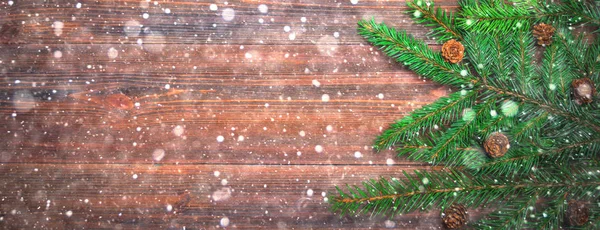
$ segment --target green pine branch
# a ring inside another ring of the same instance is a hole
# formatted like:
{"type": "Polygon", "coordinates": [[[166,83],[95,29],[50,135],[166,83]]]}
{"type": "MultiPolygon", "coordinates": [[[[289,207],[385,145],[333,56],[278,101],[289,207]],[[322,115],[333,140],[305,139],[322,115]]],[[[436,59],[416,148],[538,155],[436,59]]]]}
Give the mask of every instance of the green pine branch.
{"type": "Polygon", "coordinates": [[[542,85],[547,85],[551,89],[547,91],[553,100],[562,99],[560,96],[566,94],[568,91],[572,80],[576,75],[572,74],[572,70],[568,66],[568,59],[566,56],[566,52],[563,40],[557,41],[559,36],[555,36],[554,42],[551,46],[547,47],[543,57],[542,66],[540,70],[540,80],[542,85]]]}
{"type": "Polygon", "coordinates": [[[513,201],[502,204],[500,208],[488,215],[488,218],[478,221],[469,225],[473,227],[481,229],[517,229],[521,228],[527,224],[527,218],[533,211],[531,207],[535,206],[535,204],[538,199],[538,194],[533,191],[528,191],[528,193],[524,199],[513,199],[513,201]]]}
{"type": "Polygon", "coordinates": [[[499,48],[494,45],[499,36],[492,37],[488,36],[490,35],[466,33],[463,41],[465,46],[466,53],[469,55],[471,64],[478,74],[484,83],[487,83],[487,79],[492,76],[493,69],[500,70],[505,70],[504,59],[498,57],[490,54],[497,54],[500,52],[495,49],[499,48]],[[489,66],[493,65],[494,67],[489,66]],[[499,65],[499,67],[495,66],[499,65]]]}
{"type": "MultiPolygon", "coordinates": [[[[586,196],[597,198],[600,194],[600,190],[596,189],[600,184],[597,171],[600,168],[596,167],[575,169],[570,168],[554,169],[559,172],[554,172],[538,170],[530,176],[521,179],[510,177],[495,177],[482,175],[476,178],[463,171],[451,170],[447,171],[425,172],[416,171],[412,174],[404,173],[405,179],[385,179],[373,180],[363,183],[363,187],[356,186],[352,187],[348,186],[345,190],[338,188],[339,196],[331,197],[332,209],[341,214],[356,214],[370,212],[376,214],[388,214],[393,215],[406,213],[418,210],[425,211],[434,206],[445,207],[453,203],[461,203],[468,207],[476,207],[494,201],[499,202],[508,197],[528,197],[536,192],[547,198],[556,198],[557,194],[561,194],[565,191],[570,191],[572,199],[580,199],[586,196]]],[[[499,221],[492,218],[487,221],[499,221]]],[[[500,219],[502,223],[506,220],[500,219]]]]}
{"type": "Polygon", "coordinates": [[[585,64],[584,55],[582,55],[582,51],[584,51],[589,47],[585,40],[583,36],[578,36],[576,37],[566,30],[562,29],[557,33],[558,42],[562,44],[565,48],[565,52],[568,57],[567,61],[578,70],[580,74],[587,74],[588,70],[586,68],[585,64]]]}
{"type": "MultiPolygon", "coordinates": [[[[511,68],[515,60],[509,56],[513,43],[510,36],[493,35],[491,38],[491,46],[492,51],[488,57],[490,59],[487,63],[492,65],[491,70],[496,79],[507,81],[511,78],[511,68]]],[[[487,68],[484,64],[483,69],[487,68]]]]}
{"type": "Polygon", "coordinates": [[[412,16],[413,20],[417,23],[423,24],[432,28],[429,35],[435,38],[440,42],[445,42],[451,39],[463,40],[460,29],[455,26],[453,14],[445,11],[440,8],[435,8],[434,3],[432,2],[421,0],[407,1],[407,5],[410,9],[407,13],[412,16]]]}
{"type": "Polygon", "coordinates": [[[588,70],[585,74],[591,78],[593,82],[598,82],[600,79],[599,80],[600,74],[600,36],[597,36],[596,39],[595,43],[587,47],[584,60],[585,70],[588,70]]]}
{"type": "Polygon", "coordinates": [[[531,27],[531,19],[535,18],[531,9],[524,7],[514,7],[499,0],[462,0],[458,2],[462,10],[458,13],[463,17],[457,19],[459,26],[465,30],[474,31],[483,34],[492,34],[496,35],[516,30],[522,28],[526,30],[531,27]]]}
{"type": "Polygon", "coordinates": [[[519,76],[519,77],[515,79],[520,87],[520,91],[524,93],[534,94],[540,92],[537,84],[530,84],[534,82],[533,77],[538,74],[534,70],[534,65],[532,65],[533,57],[535,53],[533,36],[528,32],[518,32],[516,36],[515,46],[513,51],[515,60],[513,70],[514,68],[514,75],[519,76]]]}
{"type": "Polygon", "coordinates": [[[557,196],[555,200],[548,201],[548,206],[542,211],[541,215],[535,216],[535,220],[530,223],[528,227],[536,229],[552,229],[556,226],[562,226],[565,214],[565,210],[567,209],[567,200],[568,192],[564,192],[563,191],[564,195],[557,196]]]}
{"type": "Polygon", "coordinates": [[[461,92],[453,93],[446,98],[442,98],[430,105],[423,106],[422,108],[416,110],[410,115],[405,117],[394,124],[376,139],[374,148],[377,150],[383,150],[391,147],[401,142],[407,142],[416,141],[421,134],[427,131],[433,131],[438,130],[458,118],[460,113],[465,109],[473,106],[478,92],[476,91],[471,91],[467,93],[461,92]]]}
{"type": "MultiPolygon", "coordinates": [[[[597,91],[600,83],[600,38],[588,39],[584,35],[573,36],[569,27],[582,24],[599,26],[600,11],[599,2],[567,0],[557,4],[551,2],[532,0],[514,0],[512,5],[500,0],[464,0],[458,13],[451,15],[423,0],[408,1],[409,12],[416,21],[432,28],[431,35],[439,41],[458,39],[465,47],[465,58],[458,64],[447,63],[439,52],[433,51],[424,43],[401,31],[370,21],[360,21],[358,31],[362,36],[389,56],[419,74],[438,83],[452,87],[455,92],[415,111],[394,123],[375,140],[374,148],[378,151],[397,147],[398,156],[435,165],[432,171],[407,173],[400,179],[383,179],[365,181],[362,186],[349,186],[330,199],[333,210],[343,214],[398,214],[461,203],[469,208],[485,206],[498,208],[470,226],[475,228],[498,229],[530,228],[535,229],[560,228],[567,224],[564,220],[567,201],[582,200],[595,204],[600,201],[600,97],[595,93],[590,104],[583,104],[575,98],[576,90],[572,85],[575,79],[590,78],[597,91]],[[548,23],[556,27],[551,44],[539,47],[530,27],[541,22],[548,23]],[[487,140],[499,132],[509,140],[508,150],[502,155],[489,153],[487,140]],[[535,57],[541,52],[541,58],[535,57]]],[[[593,228],[600,226],[600,208],[590,206],[590,220],[581,228],[593,228]]]]}
{"type": "Polygon", "coordinates": [[[438,83],[458,87],[467,85],[477,81],[477,79],[469,74],[467,66],[461,65],[453,65],[445,62],[440,53],[432,51],[424,42],[415,39],[403,31],[398,31],[383,24],[378,24],[373,20],[369,21],[358,21],[358,27],[359,34],[366,38],[369,42],[380,48],[386,54],[407,66],[418,74],[428,78],[438,83]]]}
{"type": "Polygon", "coordinates": [[[490,85],[483,85],[483,88],[494,92],[498,94],[507,96],[508,98],[512,98],[538,107],[542,109],[555,115],[563,117],[578,124],[582,128],[589,128],[593,132],[600,132],[600,126],[597,120],[592,118],[593,115],[590,115],[584,118],[581,117],[582,114],[577,111],[573,111],[574,110],[578,110],[573,106],[572,112],[563,107],[554,104],[548,103],[545,100],[531,97],[531,95],[526,95],[516,92],[514,92],[514,88],[509,89],[505,89],[497,87],[490,85]]]}
{"type": "MultiPolygon", "coordinates": [[[[477,105],[472,109],[464,110],[462,119],[456,122],[446,131],[445,135],[441,136],[436,143],[434,148],[426,154],[424,160],[433,164],[438,164],[442,162],[447,165],[455,165],[460,164],[463,154],[454,154],[454,149],[461,147],[463,148],[469,146],[471,138],[476,127],[481,126],[486,122],[487,114],[489,114],[496,102],[493,98],[487,100],[484,104],[477,105]]],[[[414,159],[420,160],[418,157],[414,159]]]]}
{"type": "MultiPolygon", "coordinates": [[[[477,64],[477,69],[486,69],[482,74],[478,74],[483,81],[472,80],[469,86],[477,90],[462,90],[461,94],[470,93],[461,100],[456,100],[457,94],[452,95],[454,99],[446,101],[442,100],[415,112],[393,125],[376,140],[375,149],[379,150],[386,149],[399,143],[405,142],[411,145],[415,141],[424,137],[423,133],[435,131],[449,124],[457,122],[465,110],[476,106],[472,101],[477,100],[482,101],[482,96],[491,93],[502,96],[502,98],[524,103],[531,110],[519,117],[522,125],[516,128],[522,131],[515,132],[517,140],[533,137],[535,128],[542,128],[548,121],[538,117],[532,120],[531,114],[542,114],[542,117],[556,117],[572,121],[574,127],[585,126],[584,130],[589,129],[588,133],[597,133],[600,129],[596,109],[582,109],[575,103],[571,101],[564,101],[564,93],[559,102],[546,97],[558,87],[550,85],[539,76],[560,80],[560,88],[567,90],[570,80],[563,77],[573,75],[573,68],[563,67],[568,63],[565,55],[559,55],[555,54],[563,49],[563,45],[557,44],[557,48],[551,48],[546,60],[552,63],[544,65],[546,75],[539,74],[540,70],[532,65],[533,47],[534,42],[529,33],[518,32],[511,36],[507,36],[503,39],[496,36],[489,38],[467,36],[466,44],[475,44],[477,39],[482,42],[475,46],[474,50],[482,50],[487,53],[472,52],[475,54],[473,60],[482,64],[477,64]],[[499,63],[488,70],[483,63],[488,58],[499,63]],[[518,42],[509,42],[511,39],[518,42]],[[492,75],[493,79],[487,80],[492,75]]],[[[443,163],[449,165],[462,164],[459,157],[446,158],[442,157],[439,161],[437,155],[443,155],[462,156],[458,154],[452,154],[453,150],[464,146],[450,146],[459,143],[464,143],[473,133],[472,128],[442,130],[448,135],[438,138],[448,140],[437,147],[435,151],[426,151],[422,149],[408,158],[433,163],[443,163]],[[458,130],[462,132],[455,136],[448,134],[458,130]],[[467,133],[458,139],[461,133],[467,133]]],[[[510,122],[498,123],[507,116],[502,116],[497,120],[477,116],[481,124],[487,124],[491,127],[502,128],[508,128],[510,122]]],[[[392,33],[394,29],[385,29],[386,25],[380,24],[378,29],[387,33],[392,33]]],[[[575,42],[575,48],[586,48],[586,46],[575,42]]],[[[477,163],[470,166],[475,168],[477,163]]]]}
{"type": "Polygon", "coordinates": [[[531,111],[530,113],[526,113],[524,117],[525,117],[526,122],[523,122],[515,126],[512,130],[512,137],[519,142],[524,142],[528,140],[532,140],[533,139],[538,140],[540,133],[536,131],[541,129],[547,121],[549,113],[545,111],[531,111]]]}
{"type": "Polygon", "coordinates": [[[570,0],[564,0],[559,4],[555,4],[545,1],[521,1],[516,4],[507,4],[503,1],[499,0],[463,0],[459,2],[461,9],[460,13],[462,17],[457,20],[459,26],[465,30],[474,31],[480,33],[501,34],[511,32],[517,30],[529,31],[533,23],[538,23],[542,22],[555,24],[561,27],[570,27],[583,24],[590,24],[596,26],[600,25],[600,8],[586,1],[570,0]]]}
{"type": "Polygon", "coordinates": [[[600,139],[595,139],[591,140],[583,141],[563,146],[546,149],[540,149],[531,145],[524,145],[514,150],[509,151],[505,157],[500,159],[490,160],[483,164],[482,164],[477,173],[483,175],[489,174],[498,175],[508,175],[512,174],[519,175],[525,175],[538,168],[542,167],[542,162],[547,162],[551,164],[558,162],[568,162],[570,158],[578,161],[588,159],[593,159],[595,154],[600,151],[600,139]]]}

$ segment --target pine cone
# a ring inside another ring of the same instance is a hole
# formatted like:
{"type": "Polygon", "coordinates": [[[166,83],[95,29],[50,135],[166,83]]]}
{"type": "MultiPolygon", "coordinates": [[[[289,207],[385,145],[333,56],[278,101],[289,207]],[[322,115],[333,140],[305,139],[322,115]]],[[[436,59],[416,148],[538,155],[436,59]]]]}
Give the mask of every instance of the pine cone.
{"type": "Polygon", "coordinates": [[[552,37],[555,31],[555,28],[548,24],[542,23],[539,24],[534,26],[533,30],[533,34],[538,40],[538,44],[543,46],[550,45],[552,41],[552,37]]]}
{"type": "Polygon", "coordinates": [[[592,102],[593,98],[596,93],[596,91],[594,83],[588,78],[579,78],[581,79],[576,79],[572,81],[571,88],[572,86],[572,91],[575,101],[580,104],[587,104],[592,102]]]}
{"type": "Polygon", "coordinates": [[[568,202],[567,216],[566,214],[568,224],[571,226],[581,226],[588,222],[589,218],[589,210],[586,206],[584,202],[572,200],[568,202]]]}
{"type": "Polygon", "coordinates": [[[457,63],[461,61],[463,59],[464,55],[464,46],[459,42],[453,39],[444,43],[442,47],[442,57],[447,61],[453,63],[457,63]]]}
{"type": "Polygon", "coordinates": [[[466,209],[463,205],[458,204],[454,204],[447,208],[446,208],[442,214],[442,221],[444,225],[447,229],[456,229],[461,227],[466,224],[467,220],[467,216],[466,209]]]}
{"type": "Polygon", "coordinates": [[[499,132],[495,132],[490,135],[486,140],[484,144],[484,148],[490,157],[495,158],[502,157],[507,152],[510,147],[510,143],[508,138],[503,134],[499,132]]]}

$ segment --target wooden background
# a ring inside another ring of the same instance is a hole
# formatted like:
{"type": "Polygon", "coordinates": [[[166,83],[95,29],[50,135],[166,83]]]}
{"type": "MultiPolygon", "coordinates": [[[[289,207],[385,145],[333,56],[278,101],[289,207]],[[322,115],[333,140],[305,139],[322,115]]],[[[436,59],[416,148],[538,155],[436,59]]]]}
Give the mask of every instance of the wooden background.
{"type": "MultiPolygon", "coordinates": [[[[255,228],[281,229],[316,228],[373,228],[440,229],[439,210],[393,217],[341,216],[330,213],[326,197],[335,194],[334,185],[354,184],[381,176],[399,177],[401,170],[422,169],[426,166],[395,158],[392,150],[375,154],[370,146],[375,137],[393,121],[449,92],[447,88],[423,80],[372,47],[355,32],[358,19],[374,18],[424,39],[436,49],[435,41],[425,38],[426,28],[410,23],[403,0],[378,1],[368,0],[261,1],[257,0],[168,1],[58,0],[0,0],[0,134],[0,227],[5,228],[80,229],[84,228],[147,229],[167,228],[172,229],[255,228]]],[[[451,11],[456,5],[455,1],[440,1],[438,5],[451,11]]]]}

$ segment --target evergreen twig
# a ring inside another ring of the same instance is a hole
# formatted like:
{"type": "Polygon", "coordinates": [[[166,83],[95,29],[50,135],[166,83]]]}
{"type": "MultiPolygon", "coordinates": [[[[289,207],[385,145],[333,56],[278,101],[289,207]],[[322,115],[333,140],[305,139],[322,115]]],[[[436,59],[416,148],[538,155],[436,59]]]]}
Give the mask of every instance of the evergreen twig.
{"type": "Polygon", "coordinates": [[[407,66],[418,74],[426,77],[441,84],[451,85],[457,87],[463,86],[478,81],[474,77],[468,74],[466,65],[452,65],[444,61],[440,54],[432,50],[423,42],[415,39],[403,31],[398,31],[383,24],[379,24],[373,20],[369,21],[358,21],[359,29],[358,27],[359,34],[366,38],[369,42],[381,48],[386,54],[407,66]]]}
{"type": "Polygon", "coordinates": [[[570,190],[575,198],[580,198],[592,191],[591,196],[597,197],[600,193],[596,188],[600,183],[597,172],[591,175],[585,170],[565,169],[559,169],[561,173],[553,172],[539,171],[530,177],[515,181],[513,177],[501,177],[497,178],[486,176],[480,176],[476,178],[463,171],[451,170],[447,172],[425,172],[415,171],[413,176],[404,172],[406,179],[402,180],[398,179],[388,180],[384,178],[363,183],[364,188],[354,187],[348,187],[346,192],[338,188],[339,196],[333,197],[333,210],[344,213],[351,212],[368,212],[398,214],[410,212],[417,210],[426,210],[434,205],[445,206],[455,202],[462,203],[469,207],[475,207],[494,200],[519,195],[530,195],[535,192],[551,197],[566,190],[570,190]]]}
{"type": "Polygon", "coordinates": [[[412,9],[408,11],[408,14],[412,16],[413,20],[418,23],[424,24],[427,26],[432,27],[431,31],[428,35],[435,37],[440,42],[444,42],[453,38],[457,39],[462,40],[463,38],[459,29],[455,26],[453,14],[445,11],[440,8],[435,8],[433,2],[421,0],[414,0],[412,1],[408,1],[407,6],[412,9]]]}
{"type": "Polygon", "coordinates": [[[588,1],[568,0],[564,0],[559,4],[554,4],[543,1],[521,1],[516,7],[508,4],[501,0],[463,0],[458,2],[461,6],[461,17],[457,19],[460,27],[466,30],[484,33],[501,34],[518,30],[529,31],[532,24],[541,22],[557,24],[561,27],[569,27],[588,23],[595,26],[600,25],[600,8],[592,5],[588,1]]]}
{"type": "MultiPolygon", "coordinates": [[[[331,197],[332,209],[343,214],[352,213],[397,214],[460,203],[468,207],[499,206],[491,213],[470,225],[475,228],[510,229],[522,228],[543,229],[564,227],[568,201],[583,200],[595,205],[600,199],[600,98],[594,93],[590,104],[583,104],[572,97],[578,91],[571,86],[575,79],[589,78],[597,89],[600,82],[600,38],[590,41],[583,36],[573,36],[569,27],[580,24],[600,26],[600,2],[565,0],[558,4],[533,0],[514,0],[514,5],[507,4],[502,0],[462,0],[460,11],[452,15],[423,0],[408,1],[409,12],[417,22],[432,27],[431,35],[441,42],[457,38],[465,47],[465,58],[461,60],[451,59],[452,63],[445,61],[440,53],[432,50],[424,43],[401,31],[370,21],[359,21],[359,33],[389,56],[419,74],[436,82],[452,87],[457,91],[417,110],[393,124],[376,139],[374,147],[377,151],[397,147],[398,155],[413,160],[438,165],[430,171],[403,172],[404,178],[371,180],[362,185],[338,189],[339,195],[331,197]],[[545,41],[540,65],[535,56],[538,50],[530,27],[539,22],[549,23],[558,27],[550,45],[545,41]],[[510,145],[494,146],[507,150],[501,154],[489,152],[487,138],[509,139],[510,145]],[[497,206],[509,199],[511,203],[497,206]]],[[[600,226],[600,206],[586,205],[592,212],[590,219],[580,227],[591,228],[600,226]]]]}

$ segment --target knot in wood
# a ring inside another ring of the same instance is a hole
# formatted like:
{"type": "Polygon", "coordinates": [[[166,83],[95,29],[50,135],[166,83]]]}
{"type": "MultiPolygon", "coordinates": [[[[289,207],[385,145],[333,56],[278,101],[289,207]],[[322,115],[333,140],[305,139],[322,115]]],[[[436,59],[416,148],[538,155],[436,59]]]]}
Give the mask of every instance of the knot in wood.
{"type": "Polygon", "coordinates": [[[18,23],[14,21],[9,21],[0,26],[0,44],[10,44],[14,43],[15,38],[17,37],[20,31],[20,28],[18,23]]]}

